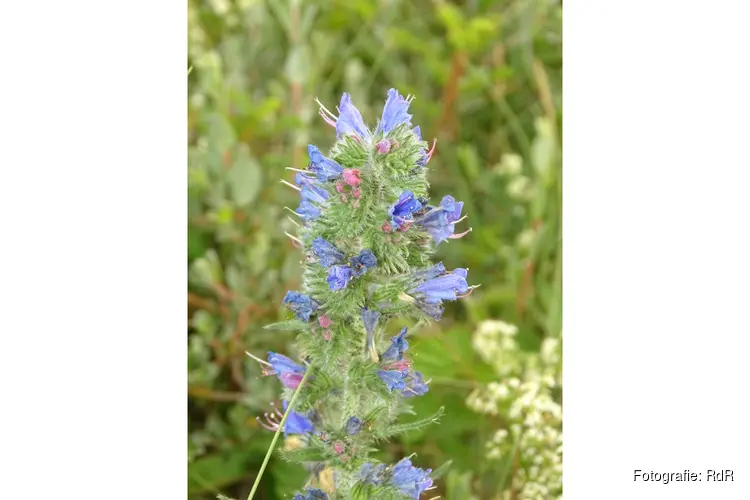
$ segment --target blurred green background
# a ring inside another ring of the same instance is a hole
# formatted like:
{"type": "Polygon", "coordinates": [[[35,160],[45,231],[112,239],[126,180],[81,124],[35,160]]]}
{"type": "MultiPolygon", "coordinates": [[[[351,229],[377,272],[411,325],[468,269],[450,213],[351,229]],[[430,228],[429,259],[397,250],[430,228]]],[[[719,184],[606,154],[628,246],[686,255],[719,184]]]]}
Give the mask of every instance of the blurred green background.
{"type": "MultiPolygon", "coordinates": [[[[448,268],[469,267],[470,284],[483,284],[470,298],[448,305],[444,319],[414,338],[415,367],[433,380],[428,395],[414,400],[416,411],[425,416],[445,404],[447,412],[441,423],[385,445],[383,458],[394,461],[415,451],[418,466],[435,468],[452,459],[452,464],[428,497],[455,499],[556,498],[555,485],[523,486],[557,466],[535,457],[553,446],[514,440],[513,446],[492,450],[493,438],[524,416],[500,404],[480,410],[476,396],[513,378],[538,377],[545,339],[559,339],[561,332],[561,144],[562,6],[558,0],[481,0],[457,2],[421,0],[189,0],[188,51],[188,135],[189,139],[188,440],[189,498],[212,499],[219,493],[245,499],[272,437],[254,421],[280,394],[276,378],[261,378],[259,367],[244,355],[244,350],[289,352],[291,333],[263,330],[262,325],[288,317],[280,303],[285,292],[299,286],[301,254],[283,233],[296,231],[283,207],[297,207],[297,193],[278,182],[294,178],[284,167],[305,168],[308,142],[327,150],[335,133],[318,117],[315,97],[334,110],[342,92],[349,92],[368,123],[375,125],[389,87],[417,96],[410,109],[426,140],[439,139],[430,167],[433,201],[448,193],[463,201],[473,232],[463,239],[440,245],[438,255],[448,268]],[[503,336],[503,326],[487,327],[491,318],[517,326],[517,333],[501,347],[507,355],[500,364],[487,357],[486,335],[503,336]]],[[[308,479],[308,471],[274,457],[255,498],[286,499],[308,479]]],[[[559,359],[555,358],[551,382],[543,386],[557,406],[561,403],[559,359]]],[[[520,424],[528,435],[528,425],[560,427],[559,421],[545,419],[520,424]]]]}

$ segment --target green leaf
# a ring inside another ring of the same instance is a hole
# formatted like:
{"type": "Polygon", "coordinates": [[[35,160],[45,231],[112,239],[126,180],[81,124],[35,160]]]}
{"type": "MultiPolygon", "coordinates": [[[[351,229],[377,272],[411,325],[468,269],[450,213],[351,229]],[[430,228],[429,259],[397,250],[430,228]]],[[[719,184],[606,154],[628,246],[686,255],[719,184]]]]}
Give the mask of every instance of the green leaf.
{"type": "Polygon", "coordinates": [[[430,477],[433,479],[437,479],[441,477],[449,470],[452,465],[453,461],[449,460],[436,469],[431,473],[430,472],[430,477]]]}
{"type": "Polygon", "coordinates": [[[244,206],[249,204],[255,200],[259,192],[262,180],[261,171],[256,161],[250,156],[249,149],[244,145],[239,148],[237,157],[233,164],[228,176],[228,180],[231,194],[234,201],[238,206],[244,206]]]}
{"type": "Polygon", "coordinates": [[[438,422],[440,418],[444,413],[444,407],[440,407],[438,411],[429,417],[409,423],[392,425],[378,434],[378,438],[387,438],[419,429],[423,428],[438,422]]]}
{"type": "Polygon", "coordinates": [[[294,319],[291,320],[269,324],[264,326],[263,328],[269,330],[292,331],[296,331],[305,330],[309,329],[309,325],[301,320],[294,319]]]}

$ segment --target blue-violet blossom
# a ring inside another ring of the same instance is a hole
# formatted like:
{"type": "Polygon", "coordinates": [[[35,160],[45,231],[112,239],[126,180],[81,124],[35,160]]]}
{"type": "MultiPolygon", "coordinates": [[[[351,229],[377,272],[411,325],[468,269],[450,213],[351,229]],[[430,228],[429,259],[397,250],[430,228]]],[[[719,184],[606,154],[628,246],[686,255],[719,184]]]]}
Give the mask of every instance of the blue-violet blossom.
{"type": "Polygon", "coordinates": [[[400,195],[397,202],[392,205],[388,210],[388,214],[391,218],[391,222],[393,230],[397,230],[402,228],[407,229],[413,220],[413,214],[421,209],[422,205],[419,200],[417,200],[412,192],[407,190],[400,195]]]}
{"type": "Polygon", "coordinates": [[[297,318],[306,322],[309,321],[311,315],[320,305],[309,296],[298,292],[288,291],[284,298],[283,303],[289,307],[295,314],[297,318]]]}
{"type": "Polygon", "coordinates": [[[408,343],[405,339],[408,332],[406,326],[404,326],[398,335],[391,338],[391,344],[386,351],[382,354],[381,359],[385,361],[397,361],[403,359],[403,354],[408,348],[408,343]]]}
{"type": "Polygon", "coordinates": [[[428,206],[428,211],[423,215],[416,219],[415,223],[425,228],[432,237],[436,245],[447,239],[457,239],[466,235],[471,230],[458,234],[454,234],[455,228],[455,224],[461,220],[461,213],[464,202],[457,202],[451,195],[445,195],[442,200],[439,207],[434,207],[428,206]]]}
{"type": "Polygon", "coordinates": [[[433,482],[429,475],[432,471],[431,469],[423,469],[413,466],[411,462],[408,458],[404,458],[393,467],[390,482],[400,491],[405,494],[411,496],[414,500],[418,500],[421,494],[432,485],[433,482]]]}
{"type": "Polygon", "coordinates": [[[322,154],[316,146],[312,145],[308,145],[308,154],[310,158],[310,163],[309,168],[316,176],[319,181],[323,182],[335,179],[341,176],[343,172],[343,167],[333,160],[326,157],[322,154]]]}
{"type": "Polygon", "coordinates": [[[342,262],[345,256],[343,252],[321,237],[318,237],[313,240],[312,245],[313,252],[318,258],[319,262],[324,268],[328,268],[333,265],[342,262]]]}
{"type": "Polygon", "coordinates": [[[405,124],[410,124],[412,116],[408,112],[408,108],[411,101],[411,97],[404,98],[396,89],[389,89],[388,96],[383,111],[381,120],[376,131],[382,131],[385,135],[400,125],[405,124]]]}

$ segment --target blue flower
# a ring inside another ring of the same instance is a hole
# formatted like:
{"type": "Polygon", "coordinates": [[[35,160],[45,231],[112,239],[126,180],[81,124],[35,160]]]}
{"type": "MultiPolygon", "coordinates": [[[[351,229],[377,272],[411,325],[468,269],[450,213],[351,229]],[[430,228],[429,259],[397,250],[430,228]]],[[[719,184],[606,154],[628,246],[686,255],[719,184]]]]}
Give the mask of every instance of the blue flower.
{"type": "Polygon", "coordinates": [[[433,471],[429,469],[424,470],[413,466],[411,462],[408,458],[404,458],[393,467],[390,481],[398,490],[416,500],[418,500],[420,496],[425,490],[431,486],[433,482],[429,475],[433,471]]]}
{"type": "Polygon", "coordinates": [[[330,267],[327,280],[331,291],[338,291],[344,289],[352,278],[352,268],[349,266],[338,265],[330,267]]]}
{"type": "Polygon", "coordinates": [[[386,468],[385,464],[380,464],[376,465],[370,462],[367,462],[362,465],[358,474],[358,478],[362,483],[367,484],[379,485],[383,482],[386,468]]]}
{"type": "Polygon", "coordinates": [[[405,387],[405,379],[408,374],[407,370],[400,371],[394,370],[379,370],[377,374],[382,381],[387,385],[389,391],[398,390],[403,390],[405,387]]]}
{"type": "Polygon", "coordinates": [[[297,292],[288,291],[284,298],[283,303],[289,307],[295,314],[297,318],[307,322],[309,319],[312,312],[318,308],[320,305],[307,295],[301,294],[297,292]]]}
{"type": "Polygon", "coordinates": [[[326,493],[319,489],[313,488],[306,488],[304,495],[300,493],[296,494],[291,500],[328,500],[329,498],[326,493]]]}
{"type": "Polygon", "coordinates": [[[361,420],[355,416],[351,416],[347,421],[345,428],[348,435],[354,435],[358,433],[361,427],[361,420]]]}
{"type": "Polygon", "coordinates": [[[429,304],[438,304],[445,300],[456,300],[459,294],[463,294],[468,292],[469,288],[466,281],[467,271],[464,269],[457,268],[453,272],[429,279],[425,281],[410,291],[410,293],[418,294],[423,301],[429,304]]]}
{"type": "Polygon", "coordinates": [[[442,262],[438,262],[438,263],[428,268],[416,271],[413,273],[414,277],[421,281],[432,279],[442,275],[446,273],[446,268],[442,262]]]}
{"type": "Polygon", "coordinates": [[[337,138],[343,135],[350,134],[354,134],[362,138],[369,138],[370,134],[369,130],[365,125],[362,117],[358,109],[353,105],[350,94],[343,93],[340,101],[339,110],[339,115],[336,121],[336,126],[337,138]]]}
{"type": "Polygon", "coordinates": [[[401,194],[397,202],[388,209],[388,215],[391,216],[391,222],[394,230],[400,229],[403,225],[406,229],[413,220],[413,214],[421,209],[422,205],[419,200],[416,199],[413,193],[407,190],[401,194]]]}
{"type": "Polygon", "coordinates": [[[344,168],[333,160],[326,157],[320,152],[316,146],[312,145],[308,145],[308,152],[310,159],[309,169],[314,173],[319,181],[323,182],[332,180],[342,175],[344,168]]]}
{"type": "Polygon", "coordinates": [[[285,387],[292,389],[296,389],[299,385],[306,370],[304,367],[296,363],[286,356],[268,351],[268,360],[273,370],[267,374],[276,374],[279,379],[285,387]]]}
{"type": "Polygon", "coordinates": [[[353,276],[357,277],[366,273],[369,268],[373,268],[377,266],[377,259],[370,249],[363,249],[359,255],[352,258],[350,262],[353,272],[353,276]]]}
{"type": "Polygon", "coordinates": [[[415,371],[414,373],[410,374],[406,381],[406,388],[402,391],[404,397],[408,398],[421,395],[427,393],[429,389],[427,384],[423,381],[423,375],[419,372],[415,371]]]}
{"type": "Polygon", "coordinates": [[[329,193],[312,178],[299,172],[295,176],[295,184],[301,188],[300,191],[301,199],[316,203],[322,203],[329,199],[329,193]]]}
{"type": "Polygon", "coordinates": [[[407,334],[407,327],[403,327],[403,328],[398,335],[391,338],[391,344],[381,357],[382,360],[387,361],[397,361],[403,359],[403,354],[408,348],[408,343],[405,338],[407,334]]]}
{"type": "MultiPolygon", "coordinates": [[[[290,411],[284,426],[284,431],[285,437],[291,434],[300,434],[309,433],[314,431],[314,427],[311,420],[301,413],[290,411]]],[[[287,401],[283,401],[283,410],[286,412],[288,405],[287,401]]]]}
{"type": "Polygon", "coordinates": [[[382,117],[378,127],[378,131],[382,131],[385,135],[400,125],[405,124],[410,124],[412,115],[408,114],[408,109],[411,99],[405,98],[395,89],[389,89],[388,96],[383,111],[382,117]]]}
{"type": "Polygon", "coordinates": [[[321,265],[325,268],[327,268],[335,264],[342,262],[345,256],[339,249],[321,237],[318,237],[313,240],[312,245],[313,252],[318,258],[321,265]]]}
{"type": "Polygon", "coordinates": [[[464,202],[456,202],[452,196],[448,195],[442,199],[439,207],[426,207],[430,210],[427,213],[415,220],[415,223],[421,225],[429,232],[436,244],[438,244],[449,238],[454,239],[464,236],[467,232],[458,235],[454,235],[455,227],[455,223],[461,220],[461,213],[464,202]]]}
{"type": "Polygon", "coordinates": [[[306,199],[302,199],[299,206],[295,211],[298,215],[299,214],[304,221],[309,221],[313,220],[321,215],[321,212],[319,208],[313,205],[310,201],[306,199]]]}
{"type": "Polygon", "coordinates": [[[370,349],[375,350],[374,343],[374,335],[375,329],[381,316],[381,314],[376,310],[371,310],[364,307],[361,311],[362,320],[366,331],[366,349],[370,349]]]}
{"type": "MultiPolygon", "coordinates": [[[[291,434],[299,434],[310,433],[314,431],[314,426],[311,420],[301,413],[290,411],[283,429],[285,437],[291,434]]],[[[272,413],[264,413],[265,421],[262,421],[258,416],[257,420],[262,427],[273,432],[278,432],[284,414],[279,409],[274,407],[272,413]]],[[[282,401],[284,412],[286,412],[288,405],[287,401],[282,401]]]]}

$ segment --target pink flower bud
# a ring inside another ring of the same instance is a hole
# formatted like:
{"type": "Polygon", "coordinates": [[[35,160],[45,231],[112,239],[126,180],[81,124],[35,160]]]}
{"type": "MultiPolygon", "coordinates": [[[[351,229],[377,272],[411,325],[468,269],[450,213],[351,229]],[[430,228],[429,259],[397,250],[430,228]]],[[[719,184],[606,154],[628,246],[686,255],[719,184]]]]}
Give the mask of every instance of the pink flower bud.
{"type": "Polygon", "coordinates": [[[340,441],[336,441],[334,444],[334,451],[338,454],[340,455],[343,451],[344,447],[343,443],[340,441]]]}
{"type": "Polygon", "coordinates": [[[343,171],[343,175],[345,183],[351,186],[355,187],[359,185],[361,181],[359,176],[360,172],[358,169],[346,169],[343,171]]]}
{"type": "Polygon", "coordinates": [[[331,330],[324,330],[322,334],[323,337],[326,341],[330,341],[332,338],[330,331],[331,330]]]}
{"type": "Polygon", "coordinates": [[[382,228],[385,233],[389,233],[392,231],[392,227],[389,221],[387,221],[383,224],[382,228]]]}
{"type": "Polygon", "coordinates": [[[360,198],[361,193],[359,188],[355,188],[352,193],[352,196],[357,199],[360,198]]]}
{"type": "Polygon", "coordinates": [[[331,324],[331,320],[325,315],[324,315],[320,317],[319,318],[319,322],[320,326],[326,329],[328,329],[331,324]]]}
{"type": "Polygon", "coordinates": [[[340,193],[343,193],[343,185],[341,182],[337,182],[335,186],[336,191],[340,193]]]}
{"type": "Polygon", "coordinates": [[[384,139],[377,143],[377,151],[381,154],[385,154],[389,152],[391,148],[391,143],[388,139],[384,139]]]}

